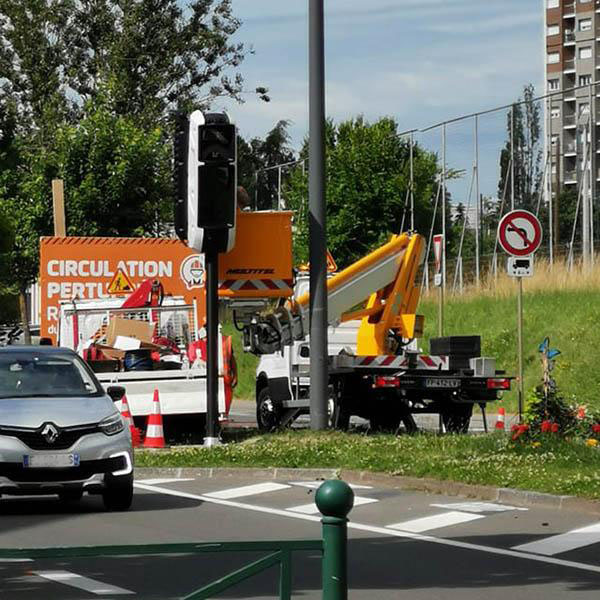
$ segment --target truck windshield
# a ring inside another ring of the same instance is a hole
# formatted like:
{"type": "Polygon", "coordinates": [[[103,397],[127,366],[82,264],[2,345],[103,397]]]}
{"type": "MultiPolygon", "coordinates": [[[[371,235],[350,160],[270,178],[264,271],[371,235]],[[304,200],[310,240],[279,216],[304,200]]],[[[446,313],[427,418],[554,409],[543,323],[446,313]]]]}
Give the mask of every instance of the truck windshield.
{"type": "Polygon", "coordinates": [[[20,353],[0,354],[0,398],[31,397],[75,397],[99,395],[103,392],[84,367],[75,357],[65,356],[51,356],[20,353]]]}

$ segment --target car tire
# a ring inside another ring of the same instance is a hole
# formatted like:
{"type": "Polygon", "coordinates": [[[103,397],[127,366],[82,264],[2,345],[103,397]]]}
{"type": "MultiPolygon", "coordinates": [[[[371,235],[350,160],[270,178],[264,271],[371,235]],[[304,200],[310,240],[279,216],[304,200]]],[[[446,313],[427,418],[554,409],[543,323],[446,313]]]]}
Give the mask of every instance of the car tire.
{"type": "Polygon", "coordinates": [[[81,500],[83,495],[83,489],[75,489],[73,490],[66,490],[59,492],[58,496],[61,502],[66,503],[77,502],[81,500]]]}
{"type": "Polygon", "coordinates": [[[133,498],[133,474],[116,477],[109,475],[106,476],[106,488],[103,493],[103,500],[105,508],[109,511],[127,511],[131,506],[133,498]]]}

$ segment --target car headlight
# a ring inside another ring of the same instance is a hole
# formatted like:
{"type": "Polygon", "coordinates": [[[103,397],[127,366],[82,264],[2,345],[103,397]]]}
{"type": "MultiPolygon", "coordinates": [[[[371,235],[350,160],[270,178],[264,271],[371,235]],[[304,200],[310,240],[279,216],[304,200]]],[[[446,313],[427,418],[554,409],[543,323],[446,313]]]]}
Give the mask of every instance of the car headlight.
{"type": "Polygon", "coordinates": [[[125,426],[120,414],[116,413],[100,422],[99,427],[102,432],[107,435],[114,435],[123,431],[125,426]]]}

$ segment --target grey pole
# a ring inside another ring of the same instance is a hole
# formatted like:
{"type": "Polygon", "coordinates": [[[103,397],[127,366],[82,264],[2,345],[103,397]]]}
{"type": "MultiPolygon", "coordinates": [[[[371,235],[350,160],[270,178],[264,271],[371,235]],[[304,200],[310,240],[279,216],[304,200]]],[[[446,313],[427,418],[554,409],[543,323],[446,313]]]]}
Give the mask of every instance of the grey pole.
{"type": "Polygon", "coordinates": [[[510,147],[510,162],[511,168],[510,172],[511,182],[511,210],[515,210],[515,184],[514,177],[515,173],[514,166],[514,103],[511,107],[511,124],[510,147]]]}
{"type": "Polygon", "coordinates": [[[441,259],[442,273],[442,279],[440,289],[438,335],[442,338],[444,329],[444,300],[446,281],[446,125],[444,122],[442,129],[442,199],[442,255],[441,259]]]}
{"type": "Polygon", "coordinates": [[[596,194],[596,179],[597,175],[596,168],[596,141],[595,128],[596,119],[595,100],[593,94],[593,88],[590,83],[589,93],[590,127],[590,171],[591,175],[590,180],[590,206],[589,210],[590,214],[590,254],[591,266],[594,267],[594,205],[596,194]]]}
{"type": "Polygon", "coordinates": [[[326,212],[325,179],[325,85],[324,62],[324,0],[309,0],[309,202],[309,249],[310,271],[310,403],[311,429],[315,430],[326,429],[328,421],[327,411],[328,389],[327,291],[326,284],[326,212]]]}
{"type": "MultiPolygon", "coordinates": [[[[548,205],[549,249],[549,255],[550,265],[553,266],[553,257],[554,235],[553,229],[554,225],[553,218],[553,207],[554,209],[553,200],[553,159],[554,159],[552,147],[552,135],[553,137],[551,112],[552,108],[552,101],[551,98],[548,102],[547,115],[548,115],[549,147],[550,164],[548,205]]],[[[560,167],[557,160],[556,166],[557,172],[560,167]]]]}
{"type": "Polygon", "coordinates": [[[582,246],[583,266],[589,267],[589,252],[590,246],[589,241],[589,233],[590,229],[589,224],[589,184],[589,172],[588,155],[588,142],[589,128],[587,124],[583,130],[583,154],[584,166],[582,188],[582,236],[582,246]]]}
{"type": "Polygon", "coordinates": [[[278,168],[278,210],[281,211],[282,209],[281,187],[281,164],[278,168]]]}
{"type": "Polygon", "coordinates": [[[480,286],[480,231],[481,227],[480,218],[481,214],[480,209],[481,200],[480,195],[479,172],[479,154],[478,131],[478,114],[475,117],[475,168],[476,206],[475,228],[476,256],[476,285],[480,286]]]}
{"type": "Polygon", "coordinates": [[[410,219],[411,227],[411,231],[415,231],[414,218],[414,172],[413,151],[414,143],[413,136],[413,132],[410,135],[410,209],[411,215],[410,219]]]}

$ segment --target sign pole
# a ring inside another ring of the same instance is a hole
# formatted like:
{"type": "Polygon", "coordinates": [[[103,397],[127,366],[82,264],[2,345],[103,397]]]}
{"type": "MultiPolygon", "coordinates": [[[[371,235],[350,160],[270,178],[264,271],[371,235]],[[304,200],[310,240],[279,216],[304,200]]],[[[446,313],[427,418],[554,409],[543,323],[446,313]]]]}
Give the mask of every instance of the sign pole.
{"type": "Polygon", "coordinates": [[[524,385],[523,360],[523,302],[522,298],[523,292],[522,277],[517,277],[518,288],[517,301],[517,317],[518,339],[518,409],[519,423],[522,423],[523,409],[524,385]]]}

